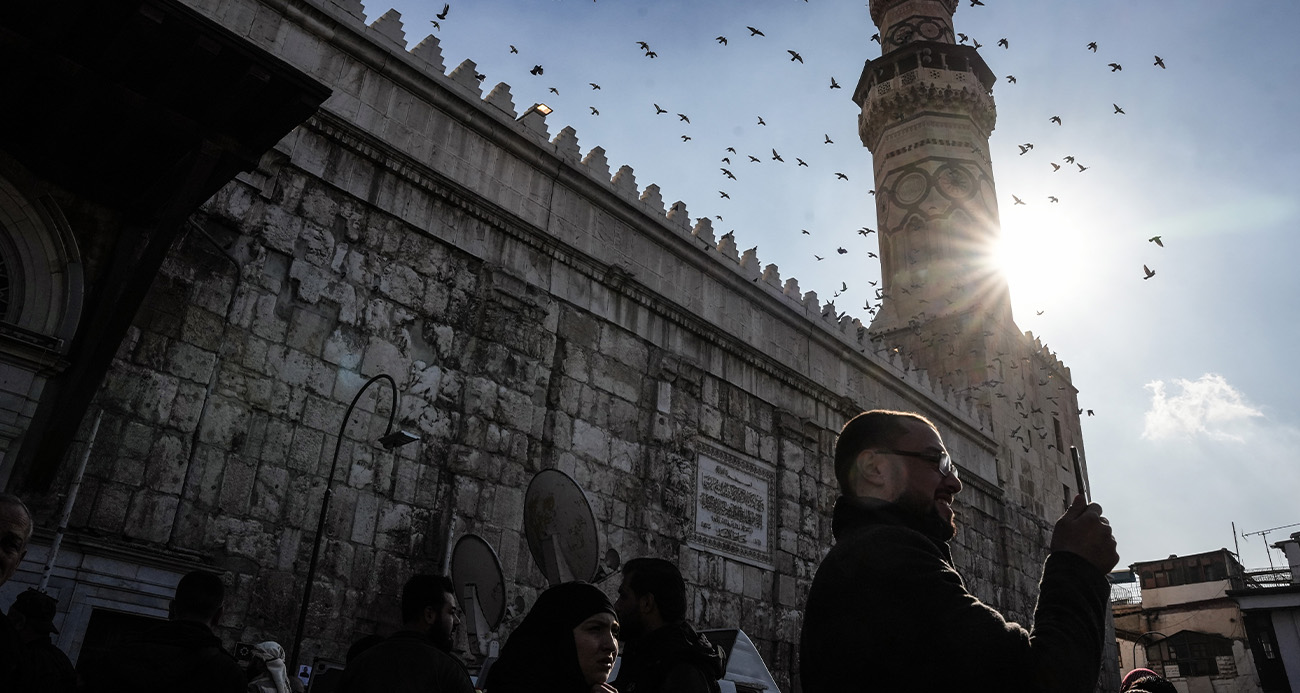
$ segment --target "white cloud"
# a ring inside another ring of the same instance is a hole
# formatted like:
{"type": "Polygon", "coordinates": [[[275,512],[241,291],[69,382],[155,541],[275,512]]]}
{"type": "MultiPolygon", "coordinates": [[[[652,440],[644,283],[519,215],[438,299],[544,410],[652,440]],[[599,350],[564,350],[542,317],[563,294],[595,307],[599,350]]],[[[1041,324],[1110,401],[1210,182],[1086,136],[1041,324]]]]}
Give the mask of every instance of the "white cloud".
{"type": "Polygon", "coordinates": [[[1165,381],[1154,381],[1144,386],[1152,392],[1151,407],[1145,414],[1145,423],[1142,437],[1149,440],[1187,439],[1201,437],[1213,440],[1243,441],[1243,425],[1252,419],[1263,417],[1263,413],[1252,405],[1220,375],[1207,373],[1195,381],[1175,379],[1170,384],[1182,391],[1177,394],[1166,394],[1165,381]]]}

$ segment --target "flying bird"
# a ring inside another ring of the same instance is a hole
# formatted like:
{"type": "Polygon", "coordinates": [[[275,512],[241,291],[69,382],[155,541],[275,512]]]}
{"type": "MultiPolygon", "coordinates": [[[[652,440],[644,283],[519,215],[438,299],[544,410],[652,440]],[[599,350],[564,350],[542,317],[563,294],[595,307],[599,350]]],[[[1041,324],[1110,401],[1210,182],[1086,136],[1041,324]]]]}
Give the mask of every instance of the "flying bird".
{"type": "Polygon", "coordinates": [[[1090,42],[1086,45],[1088,49],[1095,53],[1098,48],[1098,44],[1095,42],[1090,42]]]}
{"type": "Polygon", "coordinates": [[[840,89],[841,87],[837,82],[833,76],[831,78],[830,89],[840,89]]]}
{"type": "Polygon", "coordinates": [[[779,155],[773,147],[772,152],[772,159],[777,161],[784,162],[783,158],[779,155]]]}
{"type": "Polygon", "coordinates": [[[736,180],[736,178],[732,172],[725,168],[721,168],[722,173],[727,177],[733,180],[736,180]]]}
{"type": "Polygon", "coordinates": [[[748,155],[749,160],[752,162],[757,163],[761,163],[761,160],[756,157],[752,155],[748,155]]]}
{"type": "Polygon", "coordinates": [[[971,7],[980,6],[984,6],[984,2],[981,1],[983,0],[971,0],[971,7]]]}
{"type": "Polygon", "coordinates": [[[793,50],[786,50],[791,56],[791,61],[797,61],[802,64],[804,61],[799,53],[793,50]]]}
{"type": "Polygon", "coordinates": [[[656,115],[667,113],[666,109],[662,109],[657,103],[655,104],[651,104],[655,107],[656,115]]]}
{"type": "Polygon", "coordinates": [[[1062,120],[1059,115],[1053,115],[1049,120],[1054,123],[1060,125],[1062,124],[1062,120]]]}
{"type": "Polygon", "coordinates": [[[805,229],[801,229],[801,234],[804,235],[811,235],[810,232],[805,229]]]}
{"type": "Polygon", "coordinates": [[[766,36],[763,32],[751,26],[745,27],[751,32],[751,36],[766,36]]]}
{"type": "Polygon", "coordinates": [[[814,258],[818,261],[820,261],[824,259],[823,257],[818,255],[814,254],[814,258]]]}
{"type": "Polygon", "coordinates": [[[847,182],[848,178],[849,177],[845,174],[840,172],[836,172],[835,174],[838,179],[846,180],[847,182]]]}
{"type": "Polygon", "coordinates": [[[1053,196],[1048,196],[1049,201],[1052,203],[1059,203],[1059,199],[1057,197],[1053,196]]]}
{"type": "Polygon", "coordinates": [[[597,116],[599,115],[599,111],[593,106],[589,107],[591,111],[592,115],[597,116]]]}
{"type": "Polygon", "coordinates": [[[1026,203],[1021,200],[1021,199],[1014,195],[1012,195],[1014,201],[1014,205],[1025,205],[1026,203]]]}
{"type": "Polygon", "coordinates": [[[1112,72],[1121,71],[1122,69],[1122,65],[1113,62],[1108,64],[1112,72]]]}
{"type": "Polygon", "coordinates": [[[595,83],[589,83],[593,90],[599,90],[601,89],[600,85],[599,85],[595,83]]]}
{"type": "Polygon", "coordinates": [[[958,33],[957,35],[959,38],[959,44],[964,44],[970,39],[967,35],[963,33],[958,33]]]}
{"type": "Polygon", "coordinates": [[[1076,164],[1076,165],[1079,169],[1079,173],[1085,172],[1090,167],[1086,167],[1081,164],[1076,164]]]}
{"type": "Polygon", "coordinates": [[[727,147],[726,150],[728,152],[734,154],[736,153],[736,150],[732,147],[727,147]]]}
{"type": "Polygon", "coordinates": [[[1159,67],[1162,69],[1166,69],[1166,67],[1163,60],[1159,55],[1154,56],[1155,62],[1152,64],[1159,67]]]}
{"type": "Polygon", "coordinates": [[[875,230],[867,227],[864,227],[858,230],[858,234],[865,237],[869,234],[875,232],[875,230]]]}
{"type": "Polygon", "coordinates": [[[1002,38],[997,42],[997,46],[998,45],[1005,48],[1009,48],[1009,44],[1008,39],[1002,38]]]}
{"type": "Polygon", "coordinates": [[[1143,278],[1144,280],[1149,279],[1154,276],[1156,272],[1145,265],[1144,264],[1143,269],[1145,275],[1143,278]]]}
{"type": "Polygon", "coordinates": [[[880,43],[880,37],[879,33],[874,33],[870,38],[871,41],[876,41],[874,42],[880,43]]]}
{"type": "Polygon", "coordinates": [[[763,126],[767,126],[765,122],[761,116],[757,116],[757,125],[763,126]]]}
{"type": "Polygon", "coordinates": [[[798,162],[798,166],[808,167],[807,166],[809,165],[800,158],[796,157],[796,161],[798,162]]]}
{"type": "Polygon", "coordinates": [[[681,135],[681,138],[683,142],[690,141],[692,138],[689,136],[685,135],[681,135]]]}
{"type": "Polygon", "coordinates": [[[517,48],[513,45],[509,45],[509,49],[511,54],[518,54],[519,52],[517,48]]]}
{"type": "Polygon", "coordinates": [[[977,39],[973,39],[973,44],[974,48],[978,50],[978,49],[982,47],[982,46],[977,39]]]}
{"type": "Polygon", "coordinates": [[[1014,75],[1007,75],[1006,78],[1009,83],[1013,84],[1017,83],[1017,80],[1014,75]]]}
{"type": "Polygon", "coordinates": [[[838,247],[837,249],[837,253],[843,255],[841,254],[846,254],[848,253],[847,249],[846,249],[842,247],[838,247]]]}
{"type": "Polygon", "coordinates": [[[642,49],[646,51],[650,50],[648,43],[644,41],[636,41],[637,45],[642,49]]]}
{"type": "Polygon", "coordinates": [[[726,37],[724,36],[719,36],[715,39],[719,44],[723,45],[727,45],[728,41],[726,37]]]}
{"type": "Polygon", "coordinates": [[[1032,144],[1023,144],[1017,145],[1020,150],[1020,155],[1024,155],[1029,151],[1033,149],[1032,144]]]}
{"type": "Polygon", "coordinates": [[[1120,107],[1116,104],[1113,104],[1115,114],[1125,114],[1125,111],[1120,107]]]}
{"type": "Polygon", "coordinates": [[[833,144],[833,142],[829,136],[828,134],[824,134],[824,144],[833,144]]]}
{"type": "Polygon", "coordinates": [[[550,87],[549,90],[552,93],[559,95],[558,89],[554,87],[550,87]]]}
{"type": "Polygon", "coordinates": [[[1053,172],[1059,171],[1060,167],[1060,165],[1053,162],[1051,165],[1053,168],[1053,172]]]}
{"type": "Polygon", "coordinates": [[[727,193],[723,191],[719,191],[720,197],[726,199],[730,199],[730,197],[727,193]]]}
{"type": "Polygon", "coordinates": [[[443,8],[442,12],[436,15],[437,19],[442,20],[446,20],[449,10],[449,4],[444,4],[444,8],[443,8]]]}
{"type": "MultiPolygon", "coordinates": [[[[535,65],[530,71],[531,74],[541,76],[544,72],[544,68],[540,65],[535,65]]],[[[553,87],[551,90],[558,94],[553,87]]]]}
{"type": "Polygon", "coordinates": [[[1075,157],[1071,156],[1067,156],[1062,158],[1062,159],[1068,163],[1075,163],[1075,157]]]}
{"type": "Polygon", "coordinates": [[[689,124],[690,122],[689,117],[684,114],[680,113],[676,114],[678,115],[680,121],[684,121],[689,124]]]}
{"type": "Polygon", "coordinates": [[[657,53],[653,51],[646,51],[645,56],[652,59],[657,58],[657,53]]]}
{"type": "Polygon", "coordinates": [[[1160,247],[1163,247],[1162,236],[1158,235],[1148,238],[1148,241],[1154,243],[1160,247]]]}
{"type": "Polygon", "coordinates": [[[436,30],[440,30],[440,25],[438,21],[434,20],[429,20],[432,25],[436,30]]]}

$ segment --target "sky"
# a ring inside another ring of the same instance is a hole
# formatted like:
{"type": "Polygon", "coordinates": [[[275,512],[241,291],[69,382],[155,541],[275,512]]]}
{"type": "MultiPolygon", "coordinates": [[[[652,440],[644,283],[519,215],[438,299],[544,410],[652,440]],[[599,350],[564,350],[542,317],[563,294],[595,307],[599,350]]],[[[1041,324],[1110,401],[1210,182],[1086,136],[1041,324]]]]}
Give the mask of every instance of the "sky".
{"type": "MultiPolygon", "coordinates": [[[[1300,470],[1300,395],[1289,349],[1300,337],[1300,273],[1292,269],[1300,245],[1294,116],[1300,112],[1300,53],[1291,44],[1300,24],[1300,4],[1270,0],[985,0],[977,7],[964,0],[954,18],[955,31],[968,35],[995,74],[998,121],[989,143],[1003,230],[997,256],[1009,278],[1016,324],[1038,336],[1069,366],[1084,409],[1083,434],[1093,494],[1114,526],[1123,565],[1228,548],[1250,569],[1287,563],[1267,546],[1300,529],[1300,470]]],[[[431,33],[439,39],[447,72],[468,58],[482,75],[484,95],[500,82],[509,84],[517,113],[540,101],[555,110],[546,120],[551,136],[572,125],[583,154],[602,146],[612,171],[629,164],[640,188],[657,183],[666,205],[681,200],[692,218],[710,217],[717,236],[733,230],[738,248],[757,246],[758,259],[827,301],[845,284],[836,307],[869,323],[864,307],[880,277],[875,236],[860,236],[858,228],[876,228],[871,154],[857,138],[858,107],[850,99],[865,62],[882,53],[864,0],[464,0],[450,3],[442,20],[443,3],[368,0],[367,22],[394,8],[400,12],[410,48],[431,33]]]]}

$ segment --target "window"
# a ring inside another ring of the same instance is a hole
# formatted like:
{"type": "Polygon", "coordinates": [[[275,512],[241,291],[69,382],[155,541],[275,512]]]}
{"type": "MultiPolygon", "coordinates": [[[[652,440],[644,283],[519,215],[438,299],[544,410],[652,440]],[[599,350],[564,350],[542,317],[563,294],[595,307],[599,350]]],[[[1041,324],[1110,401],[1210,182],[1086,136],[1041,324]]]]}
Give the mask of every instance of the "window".
{"type": "Polygon", "coordinates": [[[1182,631],[1170,637],[1147,646],[1148,662],[1158,663],[1166,667],[1173,666],[1177,667],[1178,675],[1183,677],[1200,676],[1210,676],[1235,673],[1235,666],[1230,666],[1232,658],[1232,640],[1221,636],[1191,631],[1182,631]]]}

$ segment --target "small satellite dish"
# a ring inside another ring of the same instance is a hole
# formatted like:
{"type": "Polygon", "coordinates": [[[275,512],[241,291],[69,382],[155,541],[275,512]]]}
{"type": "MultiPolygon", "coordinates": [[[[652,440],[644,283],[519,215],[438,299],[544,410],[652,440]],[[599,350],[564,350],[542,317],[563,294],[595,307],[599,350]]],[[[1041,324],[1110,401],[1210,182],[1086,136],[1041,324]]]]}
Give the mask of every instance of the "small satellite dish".
{"type": "Polygon", "coordinates": [[[466,534],[459,539],[454,548],[451,560],[452,579],[458,596],[463,597],[467,587],[473,586],[477,594],[477,604],[485,619],[488,630],[495,630],[504,617],[506,603],[503,572],[496,552],[486,540],[476,534],[466,534]]]}
{"type": "Polygon", "coordinates": [[[574,580],[592,581],[598,569],[599,549],[595,518],[585,494],[573,479],[559,470],[549,469],[538,473],[531,481],[525,495],[524,520],[525,536],[534,559],[551,585],[574,580]]]}

